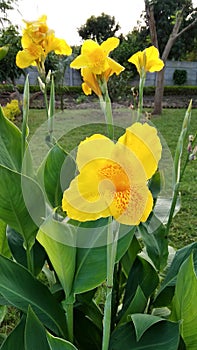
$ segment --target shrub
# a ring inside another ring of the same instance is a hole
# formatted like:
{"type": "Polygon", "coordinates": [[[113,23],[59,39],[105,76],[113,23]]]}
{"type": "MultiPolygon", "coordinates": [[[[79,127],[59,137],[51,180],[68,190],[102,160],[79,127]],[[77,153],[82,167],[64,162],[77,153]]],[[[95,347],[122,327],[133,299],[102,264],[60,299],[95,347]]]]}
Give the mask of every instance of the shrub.
{"type": "Polygon", "coordinates": [[[176,69],[173,74],[173,80],[175,85],[184,85],[182,84],[186,83],[187,79],[187,71],[185,70],[176,69]]]}
{"type": "Polygon", "coordinates": [[[21,111],[19,107],[19,103],[18,100],[12,100],[11,102],[6,104],[6,106],[2,107],[3,109],[4,114],[9,120],[14,121],[16,117],[18,117],[21,113],[21,111]]]}

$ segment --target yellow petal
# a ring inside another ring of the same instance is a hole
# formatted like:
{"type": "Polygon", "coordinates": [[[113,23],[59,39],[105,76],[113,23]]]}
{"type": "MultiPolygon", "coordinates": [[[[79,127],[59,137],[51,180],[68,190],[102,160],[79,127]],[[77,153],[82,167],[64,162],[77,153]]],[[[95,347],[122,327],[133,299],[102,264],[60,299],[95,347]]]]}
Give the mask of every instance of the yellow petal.
{"type": "Polygon", "coordinates": [[[138,123],[134,123],[131,127],[127,128],[125,134],[119,138],[118,142],[123,144],[133,151],[138,158],[141,162],[147,177],[149,180],[155,172],[158,166],[158,163],[161,157],[161,153],[162,149],[159,137],[158,137],[156,128],[151,126],[146,123],[144,124],[138,123]]]}
{"type": "Polygon", "coordinates": [[[152,195],[150,191],[148,191],[148,195],[145,209],[143,214],[140,220],[140,222],[146,222],[152,210],[153,206],[153,199],[152,195]]]}
{"type": "Polygon", "coordinates": [[[88,60],[86,56],[80,55],[78,56],[71,62],[70,67],[76,69],[87,68],[88,64],[88,60]]]}
{"type": "Polygon", "coordinates": [[[151,46],[145,50],[146,58],[146,71],[152,72],[159,71],[164,67],[164,63],[159,57],[159,52],[157,48],[153,46],[151,46]]]}
{"type": "Polygon", "coordinates": [[[92,40],[93,39],[88,39],[86,40],[85,40],[81,48],[81,54],[84,55],[88,55],[93,51],[99,49],[100,49],[100,48],[99,44],[92,40]]]}
{"type": "Polygon", "coordinates": [[[87,85],[89,84],[83,83],[82,84],[82,89],[85,95],[91,95],[92,93],[92,89],[87,85]]]}
{"type": "Polygon", "coordinates": [[[129,62],[134,64],[136,67],[139,74],[141,74],[141,70],[143,66],[143,53],[144,52],[140,51],[131,56],[128,60],[129,62]]]}
{"type": "Polygon", "coordinates": [[[19,68],[23,69],[28,67],[32,65],[35,61],[34,57],[32,57],[32,56],[28,50],[22,50],[24,51],[19,51],[16,56],[16,64],[19,68]]]}
{"type": "Polygon", "coordinates": [[[110,74],[111,76],[114,72],[116,75],[119,75],[125,68],[109,57],[107,58],[108,64],[111,70],[111,74],[110,74]]]}
{"type": "Polygon", "coordinates": [[[46,55],[50,52],[53,51],[57,54],[66,55],[71,55],[72,51],[71,47],[67,44],[65,40],[57,38],[53,35],[48,35],[44,41],[43,45],[45,49],[46,55]]]}
{"type": "Polygon", "coordinates": [[[109,38],[100,45],[101,49],[106,53],[106,56],[108,56],[110,52],[114,50],[119,44],[119,39],[114,37],[110,37],[112,38],[109,38]]]}
{"type": "Polygon", "coordinates": [[[149,191],[145,184],[131,186],[130,190],[120,191],[115,193],[115,197],[110,206],[111,215],[119,222],[126,225],[138,225],[142,221],[149,216],[150,212],[151,212],[153,203],[152,196],[149,196],[149,191]]]}
{"type": "MultiPolygon", "coordinates": [[[[98,96],[102,95],[97,79],[97,77],[92,73],[90,69],[86,68],[85,68],[81,70],[81,74],[85,84],[85,93],[91,91],[91,90],[94,91],[97,96],[98,96]]],[[[84,85],[82,85],[82,88],[84,88],[84,85]]]]}
{"type": "Polygon", "coordinates": [[[90,137],[87,138],[79,144],[76,161],[79,171],[89,162],[93,160],[101,159],[111,159],[111,155],[113,150],[115,146],[113,142],[108,138],[103,135],[99,134],[95,134],[90,137]]]}
{"type": "Polygon", "coordinates": [[[71,183],[69,188],[64,193],[62,203],[62,209],[67,212],[67,215],[71,218],[75,220],[81,221],[85,221],[96,220],[102,217],[108,217],[110,214],[108,206],[104,199],[104,197],[100,195],[99,188],[100,183],[100,179],[98,170],[106,160],[100,160],[96,161],[94,160],[87,164],[82,170],[81,174],[76,177],[71,183]]]}

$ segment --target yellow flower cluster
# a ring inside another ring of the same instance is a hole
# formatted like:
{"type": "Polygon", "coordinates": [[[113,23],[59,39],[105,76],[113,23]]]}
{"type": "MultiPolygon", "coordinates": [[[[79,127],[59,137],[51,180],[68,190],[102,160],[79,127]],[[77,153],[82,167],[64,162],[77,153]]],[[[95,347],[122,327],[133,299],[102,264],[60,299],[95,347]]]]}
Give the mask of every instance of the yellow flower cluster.
{"type": "Polygon", "coordinates": [[[20,116],[21,112],[20,107],[19,109],[19,104],[18,100],[12,100],[11,102],[6,104],[7,105],[2,107],[4,115],[9,119],[9,120],[14,121],[16,117],[20,116]]]}
{"type": "MultiPolygon", "coordinates": [[[[62,208],[70,218],[80,221],[87,221],[110,216],[122,224],[135,225],[146,221],[153,208],[153,198],[148,186],[148,181],[153,175],[157,169],[161,154],[162,147],[155,128],[147,124],[136,122],[120,137],[116,143],[111,139],[99,134],[92,135],[79,145],[76,161],[79,173],[72,181],[69,188],[64,191],[62,203],[62,208]]],[[[119,75],[125,68],[108,56],[119,44],[119,38],[110,37],[100,45],[92,40],[85,40],[81,48],[81,54],[73,60],[69,67],[81,70],[83,81],[82,87],[85,94],[89,96],[93,91],[101,101],[104,96],[105,103],[108,96],[107,89],[108,78],[114,74],[119,75]]],[[[44,68],[44,62],[49,52],[53,51],[58,54],[71,55],[71,49],[64,40],[56,38],[53,31],[48,28],[45,14],[35,22],[26,22],[26,28],[23,33],[22,42],[23,50],[18,52],[16,62],[21,69],[35,64],[41,72],[44,68]]],[[[147,72],[161,71],[165,63],[160,59],[158,49],[152,46],[131,56],[128,61],[135,64],[141,79],[143,81],[147,72]]]]}
{"type": "Polygon", "coordinates": [[[44,15],[36,21],[31,22],[25,21],[26,27],[23,32],[21,43],[22,43],[23,50],[18,52],[16,58],[16,63],[18,67],[22,68],[26,68],[32,65],[36,65],[42,73],[44,69],[44,63],[48,54],[53,50],[56,54],[65,55],[71,55],[72,51],[71,47],[67,44],[65,40],[61,39],[55,37],[54,31],[48,28],[46,21],[48,16],[44,15]]]}

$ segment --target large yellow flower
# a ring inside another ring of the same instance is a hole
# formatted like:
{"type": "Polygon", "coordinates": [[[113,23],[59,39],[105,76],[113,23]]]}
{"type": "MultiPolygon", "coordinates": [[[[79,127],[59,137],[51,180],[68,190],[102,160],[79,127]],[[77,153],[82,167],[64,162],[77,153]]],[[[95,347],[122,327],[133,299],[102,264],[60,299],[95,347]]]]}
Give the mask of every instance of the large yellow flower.
{"type": "Polygon", "coordinates": [[[45,36],[51,34],[53,31],[48,28],[47,23],[47,16],[45,15],[42,16],[37,19],[39,20],[33,21],[29,21],[23,20],[26,25],[26,27],[23,31],[23,35],[27,34],[29,38],[30,37],[34,43],[38,44],[42,42],[44,40],[45,36]]]}
{"type": "Polygon", "coordinates": [[[86,40],[83,44],[81,50],[81,54],[73,60],[70,66],[71,68],[80,69],[84,82],[82,85],[83,90],[85,94],[91,94],[92,90],[99,96],[101,92],[99,81],[103,80],[108,81],[109,77],[114,74],[119,75],[121,71],[125,68],[119,64],[115,61],[109,57],[110,52],[118,46],[119,42],[118,38],[113,37],[109,38],[100,45],[94,41],[90,39],[86,40]]]}
{"type": "Polygon", "coordinates": [[[46,23],[47,17],[44,15],[37,20],[39,21],[29,22],[25,21],[26,27],[23,32],[22,40],[21,41],[23,49],[17,53],[16,59],[16,63],[18,67],[22,68],[26,68],[32,65],[37,65],[39,69],[39,67],[44,67],[44,63],[49,52],[53,51],[57,54],[66,55],[71,55],[72,51],[71,47],[67,44],[65,40],[61,39],[55,37],[54,31],[49,29],[46,23]]]}
{"type": "Polygon", "coordinates": [[[76,162],[79,170],[79,175],[71,182],[70,186],[64,193],[62,203],[63,210],[67,212],[68,217],[80,221],[84,221],[95,220],[102,217],[112,216],[120,223],[131,225],[137,225],[141,222],[146,221],[153,207],[153,200],[152,195],[147,186],[148,179],[152,177],[157,168],[159,160],[161,156],[161,144],[155,128],[145,124],[136,123],[127,129],[125,134],[120,138],[116,144],[108,138],[99,134],[95,134],[79,144],[76,162]]]}
{"type": "Polygon", "coordinates": [[[148,48],[147,47],[144,51],[140,51],[131,56],[128,60],[130,62],[134,64],[135,64],[139,74],[141,75],[145,72],[152,72],[159,71],[164,67],[164,63],[163,62],[159,57],[159,52],[157,48],[153,46],[152,46],[148,48]]]}

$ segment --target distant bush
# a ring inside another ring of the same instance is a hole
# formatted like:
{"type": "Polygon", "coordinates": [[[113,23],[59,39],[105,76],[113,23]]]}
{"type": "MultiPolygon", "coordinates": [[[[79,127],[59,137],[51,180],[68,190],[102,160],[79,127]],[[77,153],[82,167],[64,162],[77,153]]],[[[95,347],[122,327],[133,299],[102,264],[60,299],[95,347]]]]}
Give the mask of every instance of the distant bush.
{"type": "Polygon", "coordinates": [[[173,80],[175,85],[182,85],[186,83],[187,79],[187,71],[185,70],[175,69],[174,73],[173,74],[173,80]]]}
{"type": "Polygon", "coordinates": [[[18,100],[12,100],[12,101],[6,104],[6,106],[2,107],[4,115],[9,119],[9,120],[14,121],[16,117],[20,116],[21,112],[20,107],[19,109],[19,104],[18,100]]]}

